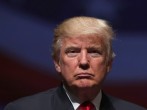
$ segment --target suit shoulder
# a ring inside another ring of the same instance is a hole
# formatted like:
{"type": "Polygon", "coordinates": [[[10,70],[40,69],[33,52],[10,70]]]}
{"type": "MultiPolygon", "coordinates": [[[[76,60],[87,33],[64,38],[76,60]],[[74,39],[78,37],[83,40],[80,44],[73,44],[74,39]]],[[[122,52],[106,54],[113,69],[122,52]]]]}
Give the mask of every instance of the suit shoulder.
{"type": "Polygon", "coordinates": [[[13,108],[15,108],[14,110],[19,110],[17,109],[21,110],[25,110],[28,109],[26,110],[31,110],[35,109],[36,110],[41,110],[38,108],[43,108],[46,103],[51,106],[52,105],[51,103],[53,102],[51,102],[54,98],[54,97],[57,93],[57,88],[54,88],[49,90],[41,92],[40,92],[30,96],[23,97],[12,102],[6,105],[5,109],[3,110],[13,110],[13,108]],[[24,107],[25,109],[23,109],[24,107]]]}
{"type": "Polygon", "coordinates": [[[121,110],[147,110],[147,109],[144,108],[131,102],[118,98],[112,96],[108,96],[114,107],[115,108],[117,109],[115,110],[120,110],[121,107],[121,110]]]}
{"type": "Polygon", "coordinates": [[[39,100],[43,98],[43,99],[46,98],[44,99],[48,98],[52,98],[50,97],[55,96],[53,95],[57,93],[56,92],[57,88],[52,88],[54,89],[49,89],[49,90],[37,93],[29,96],[23,97],[13,102],[29,101],[36,100],[40,99],[39,100]]]}

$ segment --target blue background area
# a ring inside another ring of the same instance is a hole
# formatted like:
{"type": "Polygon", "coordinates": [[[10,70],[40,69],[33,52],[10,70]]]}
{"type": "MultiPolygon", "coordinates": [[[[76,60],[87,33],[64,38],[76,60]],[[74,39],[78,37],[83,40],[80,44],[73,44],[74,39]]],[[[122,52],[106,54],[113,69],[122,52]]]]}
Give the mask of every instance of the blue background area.
{"type": "MultiPolygon", "coordinates": [[[[40,70],[49,71],[44,74],[49,73],[55,76],[55,71],[53,63],[51,56],[51,47],[53,34],[53,30],[56,26],[59,23],[66,18],[74,16],[91,16],[105,19],[109,21],[112,25],[116,33],[116,38],[113,43],[113,48],[116,54],[113,65],[112,70],[108,75],[106,82],[109,84],[114,82],[115,84],[120,83],[124,84],[135,82],[145,82],[147,79],[147,17],[147,0],[77,0],[17,0],[0,0],[0,52],[9,57],[19,61],[25,65],[40,70]]],[[[4,107],[0,105],[0,110],[4,107]]]]}
{"type": "MultiPolygon", "coordinates": [[[[62,7],[56,7],[57,9],[53,8],[52,12],[53,11],[57,12],[57,14],[53,12],[49,14],[51,16],[47,16],[47,13],[41,15],[40,13],[44,11],[43,7],[36,10],[37,5],[34,5],[34,8],[29,7],[28,9],[20,7],[26,5],[23,5],[29,1],[22,0],[22,2],[18,1],[12,1],[7,4],[9,2],[1,2],[0,7],[0,47],[2,51],[12,56],[14,56],[18,59],[23,62],[27,65],[32,66],[50,71],[55,71],[52,61],[51,56],[51,47],[53,32],[54,27],[63,19],[67,17],[73,16],[84,15],[93,16],[103,18],[110,21],[112,25],[116,31],[116,38],[113,43],[113,47],[116,54],[116,57],[113,64],[114,64],[111,72],[107,79],[109,81],[107,82],[118,81],[120,82],[137,81],[147,80],[147,66],[146,68],[147,62],[147,37],[146,26],[147,23],[143,16],[138,16],[143,14],[141,13],[145,13],[143,9],[146,7],[141,8],[140,4],[137,5],[138,2],[134,3],[134,5],[130,5],[130,2],[119,0],[117,2],[113,0],[109,1],[103,0],[105,1],[95,1],[97,0],[89,1],[85,1],[77,2],[79,3],[75,9],[76,2],[72,1],[74,4],[70,7],[63,4],[65,2],[69,5],[70,3],[66,1],[62,1],[62,7]],[[132,11],[128,8],[134,7],[134,11],[130,12],[132,11]],[[126,16],[122,18],[121,14],[126,16]],[[138,9],[140,5],[140,13],[138,9]],[[139,12],[133,12],[137,10],[139,12]],[[28,11],[30,8],[31,12],[28,11]],[[64,12],[66,13],[59,13],[64,12]],[[70,9],[73,8],[73,10],[70,9]],[[43,11],[37,11],[42,10],[43,11]]],[[[53,4],[55,2],[50,2],[53,4]]]]}

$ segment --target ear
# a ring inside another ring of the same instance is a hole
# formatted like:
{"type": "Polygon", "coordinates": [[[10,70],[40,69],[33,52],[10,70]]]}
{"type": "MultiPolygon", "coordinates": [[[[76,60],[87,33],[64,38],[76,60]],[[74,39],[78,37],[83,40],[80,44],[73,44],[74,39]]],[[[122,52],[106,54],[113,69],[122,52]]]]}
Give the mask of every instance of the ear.
{"type": "Polygon", "coordinates": [[[56,71],[60,73],[61,71],[60,65],[59,62],[58,62],[54,60],[54,63],[56,71]]]}
{"type": "Polygon", "coordinates": [[[112,65],[113,60],[110,60],[107,65],[107,73],[111,71],[112,65]]]}

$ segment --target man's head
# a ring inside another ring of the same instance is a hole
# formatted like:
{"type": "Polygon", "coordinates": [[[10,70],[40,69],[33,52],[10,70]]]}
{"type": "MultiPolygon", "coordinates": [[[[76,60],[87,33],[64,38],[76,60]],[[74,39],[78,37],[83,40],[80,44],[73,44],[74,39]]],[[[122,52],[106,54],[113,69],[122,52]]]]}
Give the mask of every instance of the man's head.
{"type": "Polygon", "coordinates": [[[107,49],[107,59],[108,61],[112,59],[114,56],[114,52],[113,54],[112,47],[111,42],[112,42],[114,35],[112,34],[114,34],[112,29],[107,22],[107,21],[100,19],[92,17],[91,17],[79,16],[81,17],[76,17],[70,18],[64,21],[59,25],[57,27],[54,32],[53,50],[52,55],[53,59],[57,61],[59,60],[59,56],[60,50],[62,43],[61,45],[62,39],[63,39],[67,37],[71,37],[77,35],[87,35],[94,34],[99,37],[103,37],[105,41],[105,45],[107,49]]]}
{"type": "Polygon", "coordinates": [[[71,18],[66,20],[58,26],[55,30],[54,40],[53,45],[53,56],[56,69],[60,74],[62,78],[63,83],[70,88],[98,88],[98,86],[100,86],[106,75],[109,71],[111,67],[112,60],[114,56],[112,49],[111,43],[113,38],[113,33],[112,28],[108,25],[106,21],[99,19],[91,17],[85,17],[81,16],[83,17],[77,17],[71,18]]]}

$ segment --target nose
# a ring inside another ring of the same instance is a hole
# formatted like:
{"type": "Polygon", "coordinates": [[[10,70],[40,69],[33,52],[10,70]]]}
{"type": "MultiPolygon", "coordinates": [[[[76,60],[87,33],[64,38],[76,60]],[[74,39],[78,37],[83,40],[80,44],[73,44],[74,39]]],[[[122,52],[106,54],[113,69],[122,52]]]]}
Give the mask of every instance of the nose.
{"type": "Polygon", "coordinates": [[[82,51],[84,52],[81,52],[79,60],[79,67],[84,70],[88,69],[89,67],[89,59],[86,51],[82,51]]]}

